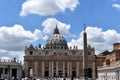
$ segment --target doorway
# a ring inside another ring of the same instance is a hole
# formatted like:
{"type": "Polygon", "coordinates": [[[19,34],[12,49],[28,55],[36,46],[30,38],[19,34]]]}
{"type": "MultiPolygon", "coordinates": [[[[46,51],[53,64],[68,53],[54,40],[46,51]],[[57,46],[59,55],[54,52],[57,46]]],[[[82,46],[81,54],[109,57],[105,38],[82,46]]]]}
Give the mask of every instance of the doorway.
{"type": "Polygon", "coordinates": [[[49,77],[49,71],[45,71],[45,74],[44,72],[45,77],[49,77]]]}
{"type": "Polygon", "coordinates": [[[61,71],[59,71],[59,77],[62,77],[63,76],[63,72],[61,71]]]}
{"type": "Polygon", "coordinates": [[[72,71],[72,77],[76,77],[76,71],[72,71]]]}
{"type": "Polygon", "coordinates": [[[17,78],[17,69],[13,68],[15,69],[12,69],[12,77],[17,78]]]}

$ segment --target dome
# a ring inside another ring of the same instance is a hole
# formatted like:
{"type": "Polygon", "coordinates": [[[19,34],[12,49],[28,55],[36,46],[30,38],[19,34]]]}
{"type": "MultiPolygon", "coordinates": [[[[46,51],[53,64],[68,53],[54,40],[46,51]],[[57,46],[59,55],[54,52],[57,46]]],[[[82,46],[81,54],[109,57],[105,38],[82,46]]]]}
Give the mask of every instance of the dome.
{"type": "Polygon", "coordinates": [[[67,49],[68,47],[67,48],[67,43],[65,39],[59,32],[58,28],[56,27],[54,30],[54,31],[52,35],[53,36],[50,36],[46,42],[46,48],[49,49],[67,49]]]}
{"type": "Polygon", "coordinates": [[[46,43],[47,45],[51,45],[55,44],[58,45],[56,44],[64,45],[62,44],[67,44],[67,43],[65,39],[62,35],[58,34],[54,34],[50,37],[49,37],[46,43]]]}

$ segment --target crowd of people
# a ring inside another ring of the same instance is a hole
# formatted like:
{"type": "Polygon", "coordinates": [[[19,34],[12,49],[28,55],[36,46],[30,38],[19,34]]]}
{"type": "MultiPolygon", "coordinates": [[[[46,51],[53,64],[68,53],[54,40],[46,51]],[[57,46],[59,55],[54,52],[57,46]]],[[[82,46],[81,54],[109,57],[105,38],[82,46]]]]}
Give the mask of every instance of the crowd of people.
{"type": "Polygon", "coordinates": [[[32,78],[24,77],[26,78],[22,78],[22,80],[84,80],[81,78],[76,78],[70,77],[72,78],[60,77],[55,78],[57,77],[53,78],[32,78]]]}

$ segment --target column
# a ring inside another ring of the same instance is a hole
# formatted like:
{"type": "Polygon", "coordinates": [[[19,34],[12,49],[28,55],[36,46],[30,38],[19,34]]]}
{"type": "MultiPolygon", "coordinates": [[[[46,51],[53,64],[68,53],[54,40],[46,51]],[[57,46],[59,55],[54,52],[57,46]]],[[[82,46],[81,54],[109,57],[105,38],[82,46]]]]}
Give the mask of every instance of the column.
{"type": "Polygon", "coordinates": [[[119,71],[116,71],[116,80],[119,80],[119,71]]]}
{"type": "Polygon", "coordinates": [[[12,66],[10,66],[9,70],[10,68],[9,75],[9,79],[13,78],[12,77],[12,66]]]}
{"type": "Polygon", "coordinates": [[[44,77],[44,61],[42,61],[42,77],[44,77]]]}
{"type": "Polygon", "coordinates": [[[118,78],[120,79],[120,69],[118,75],[119,77],[118,78]]]}
{"type": "Polygon", "coordinates": [[[56,61],[56,74],[58,77],[58,61],[56,61]]]}
{"type": "Polygon", "coordinates": [[[51,66],[51,61],[49,61],[49,77],[51,77],[51,73],[52,75],[51,71],[52,73],[51,69],[52,71],[51,66]]]}
{"type": "Polygon", "coordinates": [[[92,77],[95,78],[96,78],[96,72],[95,74],[96,71],[95,60],[92,64],[92,77]]]}
{"type": "Polygon", "coordinates": [[[65,62],[63,60],[63,76],[65,76],[65,62]]]}
{"type": "Polygon", "coordinates": [[[70,76],[69,71],[70,71],[69,66],[69,60],[67,63],[67,76],[69,77],[70,76]]]}
{"type": "Polygon", "coordinates": [[[52,63],[51,67],[52,69],[51,68],[52,72],[52,78],[54,75],[54,71],[53,60],[52,63]]]}
{"type": "Polygon", "coordinates": [[[71,61],[69,66],[70,72],[70,76],[72,76],[72,63],[71,61]]]}
{"type": "Polygon", "coordinates": [[[79,62],[76,62],[77,68],[76,67],[77,78],[79,75],[79,62]]]}
{"type": "Polygon", "coordinates": [[[20,67],[17,67],[17,74],[16,76],[19,80],[21,75],[21,73],[22,75],[20,67]]]}
{"type": "Polygon", "coordinates": [[[5,70],[6,66],[4,67],[3,68],[3,73],[5,76],[5,70]]]}
{"type": "Polygon", "coordinates": [[[35,65],[34,70],[34,74],[33,74],[35,78],[37,76],[38,72],[38,61],[36,61],[34,67],[35,65]]]}

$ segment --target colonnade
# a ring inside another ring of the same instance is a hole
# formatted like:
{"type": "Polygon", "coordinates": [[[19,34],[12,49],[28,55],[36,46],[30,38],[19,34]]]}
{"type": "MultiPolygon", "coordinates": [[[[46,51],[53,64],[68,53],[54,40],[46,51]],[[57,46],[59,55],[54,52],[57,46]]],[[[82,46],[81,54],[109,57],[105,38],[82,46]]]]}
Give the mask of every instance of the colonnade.
{"type": "Polygon", "coordinates": [[[98,72],[98,79],[101,80],[120,80],[120,70],[116,71],[112,70],[114,71],[109,70],[111,71],[107,70],[109,71],[104,71],[106,72],[102,71],[104,72],[98,72]]]}

